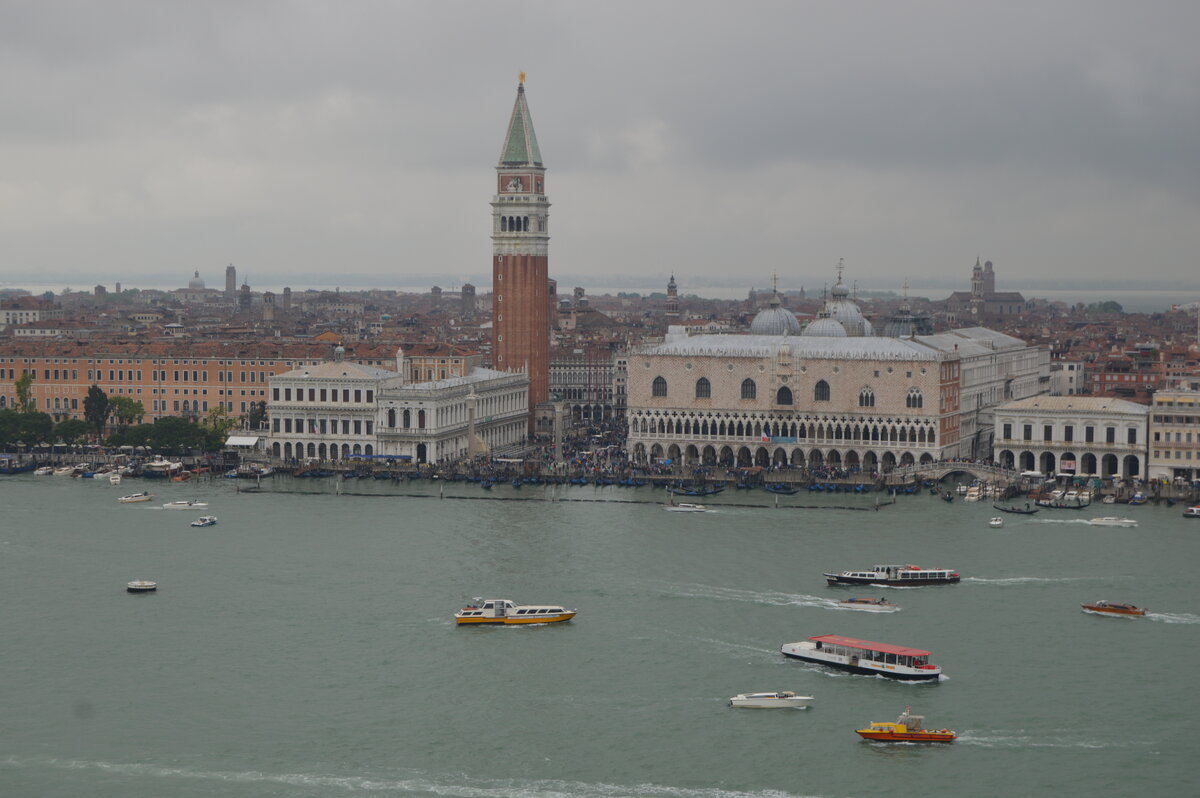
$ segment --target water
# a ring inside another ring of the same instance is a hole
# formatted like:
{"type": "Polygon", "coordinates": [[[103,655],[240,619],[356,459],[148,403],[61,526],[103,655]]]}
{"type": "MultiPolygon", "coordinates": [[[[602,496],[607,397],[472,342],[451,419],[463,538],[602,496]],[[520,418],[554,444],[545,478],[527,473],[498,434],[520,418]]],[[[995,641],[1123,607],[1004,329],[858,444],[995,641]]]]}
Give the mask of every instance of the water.
{"type": "MultiPolygon", "coordinates": [[[[233,481],[153,485],[160,501],[205,496],[221,525],[192,530],[192,514],[114,501],[129,485],[24,475],[1,478],[0,582],[4,721],[0,727],[0,794],[16,796],[436,796],[550,798],[752,798],[874,796],[907,784],[925,794],[1103,796],[1191,794],[1199,774],[1193,734],[1200,614],[1194,579],[1200,526],[1166,507],[1127,508],[1141,523],[1137,529],[1096,528],[1045,512],[988,529],[991,508],[911,495],[878,512],[771,509],[773,497],[728,491],[722,498],[763,504],[705,514],[662,513],[649,489],[495,487],[495,497],[644,499],[647,503],[464,501],[383,495],[398,491],[434,493],[432,486],[348,481],[345,487],[377,496],[333,496],[333,480],[275,480],[264,485],[330,494],[235,493],[233,481]],[[930,648],[948,677],[940,683],[915,685],[836,673],[782,658],[779,645],[824,632],[930,648]],[[820,571],[887,561],[957,568],[966,579],[958,586],[864,591],[826,587],[820,571]],[[574,623],[546,627],[455,628],[451,613],[474,594],[579,607],[574,623]],[[862,742],[852,731],[871,720],[891,720],[906,706],[961,734],[949,747],[862,742]],[[725,702],[732,693],[777,688],[816,696],[809,710],[733,710],[725,702]],[[1103,597],[1151,608],[1145,620],[1083,615],[1078,603],[1103,597]],[[904,608],[893,615],[836,610],[839,597],[884,594],[904,608]],[[127,595],[123,583],[139,577],[159,581],[158,594],[127,595]]],[[[779,504],[872,504],[874,497],[804,493],[779,504]]],[[[481,496],[474,485],[446,485],[447,495],[481,496]]]]}

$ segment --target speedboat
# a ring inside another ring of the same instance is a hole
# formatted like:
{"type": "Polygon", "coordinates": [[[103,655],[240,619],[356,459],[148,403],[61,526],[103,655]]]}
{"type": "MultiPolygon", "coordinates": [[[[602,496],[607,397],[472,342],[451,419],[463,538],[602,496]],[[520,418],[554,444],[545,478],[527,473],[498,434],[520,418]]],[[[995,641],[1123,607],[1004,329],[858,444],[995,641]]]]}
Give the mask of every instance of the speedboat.
{"type": "Polygon", "coordinates": [[[1116,496],[1113,494],[1107,494],[1101,499],[1102,503],[1107,504],[1116,504],[1116,496]]]}
{"type": "Polygon", "coordinates": [[[1182,514],[1184,518],[1200,518],[1200,505],[1195,505],[1186,509],[1182,514]]]}
{"type": "Polygon", "coordinates": [[[146,580],[135,580],[127,583],[127,592],[134,593],[155,592],[157,588],[157,582],[146,580]]]}
{"type": "Polygon", "coordinates": [[[455,613],[456,624],[543,624],[569,621],[577,614],[577,610],[567,610],[558,605],[519,605],[510,600],[474,598],[472,603],[455,613]]]}
{"type": "Polygon", "coordinates": [[[122,481],[122,477],[119,473],[115,472],[111,472],[108,476],[108,480],[111,485],[119,485],[122,481]]]}
{"type": "Polygon", "coordinates": [[[993,528],[998,528],[1002,527],[1004,522],[1002,517],[993,517],[988,521],[988,525],[993,528]]]}
{"type": "Polygon", "coordinates": [[[162,504],[162,509],[179,510],[208,509],[208,503],[197,500],[179,500],[171,502],[162,504]]]}
{"type": "Polygon", "coordinates": [[[850,598],[838,602],[838,607],[842,609],[875,612],[895,612],[901,609],[897,604],[890,602],[884,598],[875,599],[861,598],[850,598]]]}
{"type": "Polygon", "coordinates": [[[1148,500],[1148,496],[1144,492],[1138,491],[1131,496],[1128,502],[1131,505],[1137,506],[1146,504],[1148,500]]]}
{"type": "Polygon", "coordinates": [[[663,506],[665,510],[673,512],[711,512],[705,505],[692,503],[677,503],[663,506]]]}
{"type": "Polygon", "coordinates": [[[1121,527],[1135,527],[1139,524],[1135,519],[1109,516],[1111,517],[1101,517],[1093,518],[1088,521],[1089,524],[1098,526],[1121,527]]]}
{"type": "Polygon", "coordinates": [[[734,707],[757,708],[794,708],[803,709],[807,708],[807,701],[812,700],[813,696],[803,696],[791,691],[780,691],[776,692],[762,692],[739,694],[729,698],[729,706],[734,707]]]}
{"type": "Polygon", "coordinates": [[[190,524],[191,527],[208,527],[216,525],[218,521],[217,517],[213,516],[202,516],[190,524]]]}
{"type": "Polygon", "coordinates": [[[1093,603],[1086,603],[1081,605],[1083,611],[1087,613],[1116,616],[1134,617],[1146,615],[1146,610],[1131,604],[1100,600],[1093,603]]]}
{"type": "Polygon", "coordinates": [[[33,472],[35,476],[41,476],[52,475],[55,469],[50,466],[44,466],[36,469],[33,472]]]}
{"type": "Polygon", "coordinates": [[[131,503],[146,502],[153,499],[153,495],[148,492],[142,492],[128,495],[118,498],[118,503],[131,503]]]}
{"type": "Polygon", "coordinates": [[[823,574],[830,585],[841,584],[903,586],[916,586],[959,583],[960,578],[959,574],[950,569],[926,569],[913,565],[875,565],[872,569],[860,571],[843,571],[839,573],[827,572],[823,574]]]}
{"type": "Polygon", "coordinates": [[[949,743],[956,739],[956,732],[947,729],[933,730],[923,728],[924,716],[912,715],[909,706],[904,711],[895,722],[871,722],[868,728],[855,730],[864,739],[879,741],[896,742],[926,742],[949,743]]]}
{"type": "Polygon", "coordinates": [[[54,476],[68,476],[73,474],[76,466],[70,465],[57,468],[52,471],[54,476]]]}

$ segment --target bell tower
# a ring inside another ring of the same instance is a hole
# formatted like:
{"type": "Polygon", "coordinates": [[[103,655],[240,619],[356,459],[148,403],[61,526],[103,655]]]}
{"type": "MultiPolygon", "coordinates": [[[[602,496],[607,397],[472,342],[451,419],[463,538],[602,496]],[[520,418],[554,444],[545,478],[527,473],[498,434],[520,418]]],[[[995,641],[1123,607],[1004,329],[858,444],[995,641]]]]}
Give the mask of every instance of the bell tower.
{"type": "Polygon", "coordinates": [[[529,378],[530,431],[533,423],[533,408],[549,399],[549,342],[548,213],[550,205],[544,187],[545,171],[527,103],[524,86],[525,75],[521,72],[515,102],[496,170],[496,191],[491,202],[493,217],[493,275],[492,298],[493,322],[493,367],[499,370],[528,372],[529,378]]]}

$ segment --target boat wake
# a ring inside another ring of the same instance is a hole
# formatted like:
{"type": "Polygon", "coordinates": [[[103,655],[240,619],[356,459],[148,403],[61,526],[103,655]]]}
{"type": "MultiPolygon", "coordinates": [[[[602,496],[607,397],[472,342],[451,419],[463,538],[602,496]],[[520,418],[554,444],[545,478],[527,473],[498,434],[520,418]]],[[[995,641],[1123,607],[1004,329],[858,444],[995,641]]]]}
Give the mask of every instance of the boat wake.
{"type": "Polygon", "coordinates": [[[1069,736],[1040,738],[1018,732],[1010,733],[989,733],[969,730],[958,735],[956,743],[992,748],[1048,748],[1071,749],[1104,749],[1125,747],[1139,743],[1085,740],[1076,739],[1069,736]]]}
{"type": "Polygon", "coordinates": [[[1188,613],[1168,613],[1148,612],[1145,616],[1147,619],[1172,624],[1200,624],[1200,616],[1188,613]]]}
{"type": "MultiPolygon", "coordinates": [[[[693,788],[647,783],[626,785],[547,779],[482,779],[460,774],[447,774],[444,779],[421,772],[372,776],[345,776],[322,774],[213,771],[157,766],[151,764],[72,760],[23,760],[9,758],[3,761],[6,767],[47,767],[150,780],[186,780],[249,784],[280,785],[296,788],[321,789],[323,795],[366,793],[384,796],[425,796],[440,798],[816,798],[820,797],[773,790],[744,791],[715,788],[693,788]]],[[[160,784],[151,788],[169,795],[170,785],[160,784]]]]}
{"type": "Polygon", "coordinates": [[[745,590],[696,584],[673,584],[667,586],[671,596],[737,601],[775,606],[796,606],[819,607],[829,609],[840,609],[839,600],[804,594],[794,594],[782,592],[745,590]]]}
{"type": "Polygon", "coordinates": [[[1075,518],[1073,519],[1031,519],[1031,523],[1048,524],[1074,524],[1091,525],[1088,519],[1075,518]]]}
{"type": "MultiPolygon", "coordinates": [[[[961,581],[979,584],[1001,586],[1024,584],[1049,583],[1064,583],[1088,581],[1094,581],[1102,577],[1014,577],[1000,578],[966,577],[961,581]]],[[[1107,581],[1113,578],[1107,576],[1102,578],[1107,581]]]]}

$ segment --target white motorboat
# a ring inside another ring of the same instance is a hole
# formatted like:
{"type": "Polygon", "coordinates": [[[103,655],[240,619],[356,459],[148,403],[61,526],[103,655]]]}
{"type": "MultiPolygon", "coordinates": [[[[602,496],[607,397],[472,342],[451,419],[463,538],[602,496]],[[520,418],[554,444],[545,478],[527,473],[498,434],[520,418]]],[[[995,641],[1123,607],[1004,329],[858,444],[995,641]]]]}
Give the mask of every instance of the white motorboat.
{"type": "Polygon", "coordinates": [[[75,466],[71,465],[67,465],[53,470],[53,476],[67,476],[72,475],[75,471],[75,466]]]}
{"type": "Polygon", "coordinates": [[[988,521],[988,525],[993,528],[998,528],[1002,527],[1004,522],[1002,517],[993,517],[988,521]]]}
{"type": "Polygon", "coordinates": [[[1107,494],[1101,499],[1102,503],[1107,504],[1116,504],[1116,496],[1113,494],[1107,494]]]}
{"type": "Polygon", "coordinates": [[[790,691],[779,691],[775,692],[760,692],[740,694],[733,696],[729,699],[729,706],[733,707],[756,708],[792,708],[803,709],[807,708],[807,702],[812,700],[813,696],[802,696],[790,691]]]}
{"type": "Polygon", "coordinates": [[[208,527],[216,525],[218,522],[217,516],[202,516],[190,524],[191,527],[208,527]]]}
{"type": "Polygon", "coordinates": [[[878,612],[895,612],[901,609],[897,604],[890,602],[884,598],[877,599],[857,598],[850,598],[838,602],[838,608],[861,611],[878,612]]]}
{"type": "Polygon", "coordinates": [[[456,625],[475,624],[545,624],[569,621],[578,614],[576,610],[567,610],[560,605],[520,605],[508,599],[492,599],[474,598],[471,603],[454,614],[456,625]]]}
{"type": "Polygon", "coordinates": [[[964,496],[964,501],[969,502],[976,502],[981,500],[981,490],[979,486],[970,486],[964,496]]]}
{"type": "Polygon", "coordinates": [[[118,485],[122,483],[122,478],[120,474],[116,472],[111,472],[108,477],[108,480],[111,485],[118,485]]]}
{"type": "Polygon", "coordinates": [[[55,469],[50,466],[44,466],[36,469],[33,473],[37,476],[41,476],[52,475],[55,469]]]}
{"type": "Polygon", "coordinates": [[[1099,517],[1090,519],[1088,523],[1092,525],[1114,527],[1136,527],[1139,523],[1133,518],[1111,517],[1099,517]]]}
{"type": "Polygon", "coordinates": [[[157,588],[157,582],[146,580],[135,580],[127,583],[127,592],[134,593],[154,592],[157,588]]]}
{"type": "Polygon", "coordinates": [[[153,499],[153,495],[148,492],[142,492],[128,495],[118,498],[118,503],[132,503],[147,502],[153,499]]]}
{"type": "Polygon", "coordinates": [[[189,510],[208,509],[208,503],[197,500],[179,500],[162,504],[162,509],[181,510],[189,510]]]}
{"type": "Polygon", "coordinates": [[[675,512],[711,512],[705,505],[692,503],[678,503],[663,506],[665,510],[675,512]]]}

